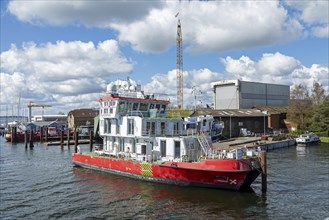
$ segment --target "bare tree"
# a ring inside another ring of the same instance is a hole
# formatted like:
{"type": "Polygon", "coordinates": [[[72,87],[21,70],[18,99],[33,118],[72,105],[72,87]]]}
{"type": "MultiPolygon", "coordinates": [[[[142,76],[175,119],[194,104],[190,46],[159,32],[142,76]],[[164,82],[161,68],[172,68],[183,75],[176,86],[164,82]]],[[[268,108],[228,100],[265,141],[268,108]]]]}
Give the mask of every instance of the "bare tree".
{"type": "Polygon", "coordinates": [[[325,99],[325,91],[323,87],[319,82],[315,81],[313,81],[312,95],[311,96],[312,102],[315,106],[316,105],[322,104],[325,99]]]}
{"type": "Polygon", "coordinates": [[[291,100],[290,98],[288,117],[289,119],[297,124],[299,129],[305,129],[308,125],[310,123],[309,118],[309,113],[311,109],[311,102],[308,91],[305,85],[299,84],[300,85],[295,85],[293,89],[291,89],[291,100]]]}

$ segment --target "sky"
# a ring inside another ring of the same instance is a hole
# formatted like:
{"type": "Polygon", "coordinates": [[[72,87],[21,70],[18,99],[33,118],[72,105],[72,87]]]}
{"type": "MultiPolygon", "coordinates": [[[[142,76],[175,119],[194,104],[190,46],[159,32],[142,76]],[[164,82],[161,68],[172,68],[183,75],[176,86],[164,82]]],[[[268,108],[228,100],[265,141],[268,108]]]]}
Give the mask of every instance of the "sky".
{"type": "MultiPolygon", "coordinates": [[[[141,84],[144,91],[169,94],[172,106],[176,106],[176,39],[178,18],[181,22],[183,43],[183,82],[184,108],[193,108],[195,93],[197,105],[205,106],[213,104],[212,82],[224,80],[238,80],[288,85],[292,87],[301,84],[307,87],[310,92],[314,81],[320,82],[328,95],[329,89],[328,53],[329,49],[329,1],[293,1],[287,0],[251,1],[139,1],[131,0],[103,1],[19,0],[1,0],[1,52],[0,81],[1,115],[28,115],[27,106],[28,101],[53,106],[44,108],[44,114],[67,113],[71,110],[81,108],[98,108],[98,99],[103,95],[107,85],[113,81],[129,77],[141,84]]],[[[33,108],[32,115],[41,115],[42,108],[33,108]]]]}

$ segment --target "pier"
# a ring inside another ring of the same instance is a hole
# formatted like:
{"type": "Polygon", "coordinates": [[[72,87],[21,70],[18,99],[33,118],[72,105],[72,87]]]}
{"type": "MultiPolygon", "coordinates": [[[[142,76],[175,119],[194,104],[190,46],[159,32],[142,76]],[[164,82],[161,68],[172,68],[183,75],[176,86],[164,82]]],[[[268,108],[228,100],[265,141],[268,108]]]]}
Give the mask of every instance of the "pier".
{"type": "Polygon", "coordinates": [[[213,147],[216,149],[220,149],[231,150],[243,147],[252,148],[259,147],[261,151],[262,150],[265,151],[269,151],[286,147],[295,146],[297,142],[293,139],[282,140],[278,141],[274,141],[270,138],[266,139],[261,137],[241,137],[243,138],[238,138],[225,141],[221,141],[213,143],[213,147]]]}

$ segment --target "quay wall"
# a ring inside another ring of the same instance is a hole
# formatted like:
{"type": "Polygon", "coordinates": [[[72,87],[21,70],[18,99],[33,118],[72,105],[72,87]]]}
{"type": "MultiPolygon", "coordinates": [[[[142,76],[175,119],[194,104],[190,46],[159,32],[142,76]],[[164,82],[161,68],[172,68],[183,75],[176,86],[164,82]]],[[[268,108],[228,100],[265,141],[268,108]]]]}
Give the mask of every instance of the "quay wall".
{"type": "Polygon", "coordinates": [[[264,143],[260,145],[261,149],[267,151],[278,149],[286,147],[295,146],[296,144],[295,140],[288,140],[284,141],[281,141],[268,143],[264,143]]]}

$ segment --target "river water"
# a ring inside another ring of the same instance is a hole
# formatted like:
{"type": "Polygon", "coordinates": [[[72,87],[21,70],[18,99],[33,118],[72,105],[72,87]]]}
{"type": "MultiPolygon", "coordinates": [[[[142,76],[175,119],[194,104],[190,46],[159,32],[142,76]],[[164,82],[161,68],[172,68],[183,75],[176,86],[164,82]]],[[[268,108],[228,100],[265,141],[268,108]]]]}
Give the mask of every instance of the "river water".
{"type": "MultiPolygon", "coordinates": [[[[291,147],[272,151],[267,153],[268,171],[268,191],[265,195],[261,193],[260,176],[252,186],[253,191],[244,193],[211,189],[184,187],[144,182],[97,171],[74,167],[71,161],[71,156],[75,147],[70,148],[57,146],[51,146],[47,147],[41,144],[35,144],[34,150],[26,149],[23,144],[11,145],[0,138],[1,145],[0,150],[1,155],[0,162],[0,219],[7,219],[324,219],[329,218],[329,144],[323,144],[307,147],[291,147]]],[[[87,150],[88,146],[83,146],[87,150]]]]}

